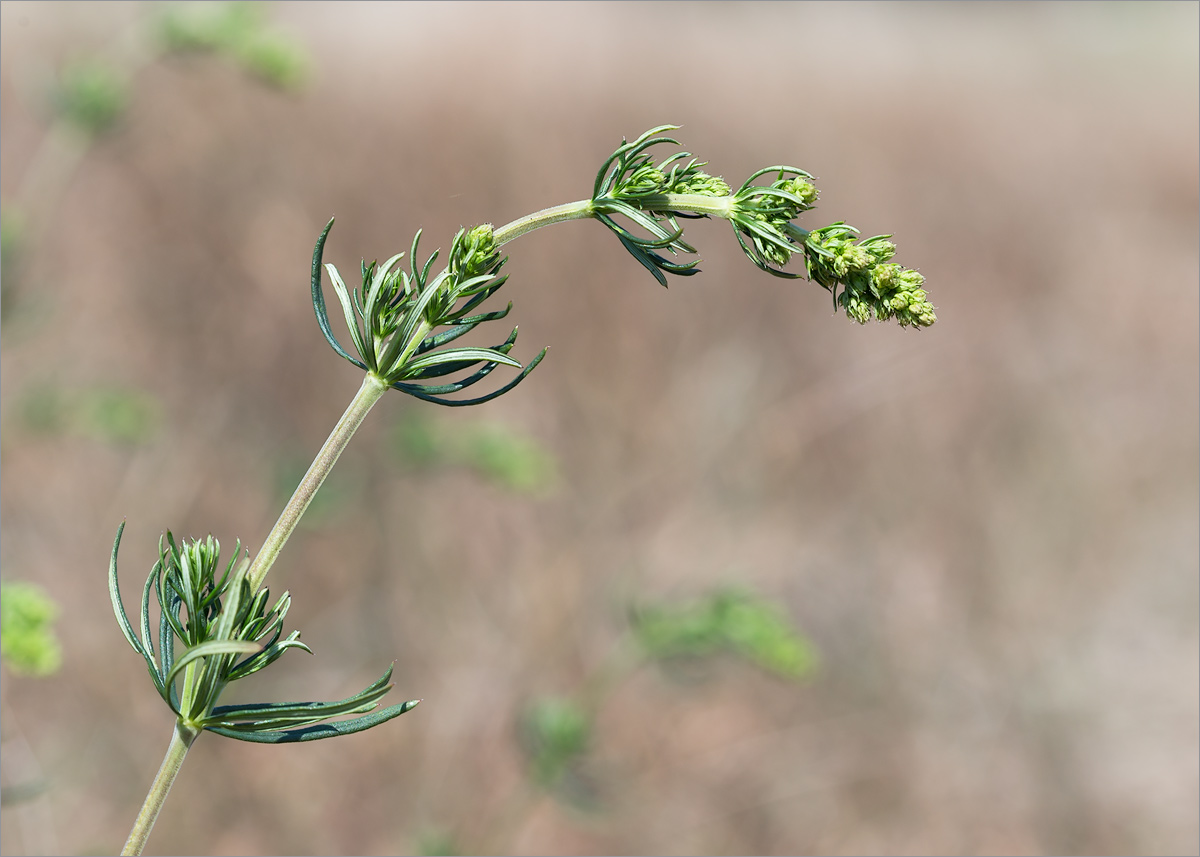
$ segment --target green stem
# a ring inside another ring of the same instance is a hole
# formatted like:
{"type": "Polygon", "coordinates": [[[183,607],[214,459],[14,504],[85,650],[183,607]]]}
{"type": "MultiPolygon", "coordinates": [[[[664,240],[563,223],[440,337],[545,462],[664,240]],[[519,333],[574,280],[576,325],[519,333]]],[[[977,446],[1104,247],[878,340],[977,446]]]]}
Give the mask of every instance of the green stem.
{"type": "Polygon", "coordinates": [[[718,217],[724,219],[731,219],[733,211],[733,195],[718,197],[697,194],[657,194],[622,200],[635,207],[647,211],[679,211],[718,217]]]}
{"type": "Polygon", "coordinates": [[[560,222],[590,218],[594,216],[592,200],[588,199],[547,208],[520,218],[493,231],[493,237],[498,247],[539,228],[560,222]]]}
{"type": "Polygon", "coordinates": [[[122,851],[122,855],[140,855],[173,783],[176,779],[188,750],[201,731],[177,722],[163,762],[153,782],[122,851]]]}
{"type": "MultiPolygon", "coordinates": [[[[621,200],[644,211],[681,211],[718,217],[731,220],[733,196],[715,197],[697,194],[659,194],[621,200]]],[[[493,234],[498,247],[541,227],[570,220],[587,219],[595,216],[595,201],[588,199],[551,207],[520,218],[494,230],[493,234]]],[[[598,202],[603,205],[603,199],[598,202]]]]}
{"type": "Polygon", "coordinates": [[[319,488],[369,411],[389,387],[385,382],[372,373],[367,373],[359,390],[336,425],[293,494],[254,560],[247,574],[252,592],[257,591],[271,567],[319,488]]]}

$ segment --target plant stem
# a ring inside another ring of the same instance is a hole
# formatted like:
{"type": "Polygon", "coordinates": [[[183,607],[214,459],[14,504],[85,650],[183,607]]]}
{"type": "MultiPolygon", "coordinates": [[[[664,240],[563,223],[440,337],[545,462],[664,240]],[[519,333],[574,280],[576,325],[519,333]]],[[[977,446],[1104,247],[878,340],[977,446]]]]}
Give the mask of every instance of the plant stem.
{"type": "Polygon", "coordinates": [[[505,244],[541,227],[564,221],[590,218],[594,216],[591,199],[587,199],[548,208],[522,217],[493,231],[493,236],[497,246],[505,244]]]}
{"type": "MultiPolygon", "coordinates": [[[[594,200],[587,199],[552,207],[522,217],[494,230],[493,235],[498,247],[541,227],[565,221],[591,218],[595,216],[594,200]]],[[[698,194],[660,194],[622,200],[644,211],[683,211],[729,219],[731,215],[733,196],[715,197],[698,194]]]]}
{"type": "Polygon", "coordinates": [[[122,855],[140,855],[173,783],[178,774],[188,750],[201,730],[176,722],[170,743],[163,761],[131,830],[129,837],[122,851],[122,855]]]}
{"type": "Polygon", "coordinates": [[[731,195],[716,197],[699,194],[654,194],[640,197],[635,200],[627,200],[634,206],[645,211],[678,211],[730,219],[732,212],[732,204],[734,197],[731,195]]]}
{"type": "Polygon", "coordinates": [[[293,494],[254,560],[247,574],[252,593],[257,591],[271,567],[319,488],[369,411],[388,389],[388,385],[372,373],[367,373],[359,390],[336,425],[293,494]]]}

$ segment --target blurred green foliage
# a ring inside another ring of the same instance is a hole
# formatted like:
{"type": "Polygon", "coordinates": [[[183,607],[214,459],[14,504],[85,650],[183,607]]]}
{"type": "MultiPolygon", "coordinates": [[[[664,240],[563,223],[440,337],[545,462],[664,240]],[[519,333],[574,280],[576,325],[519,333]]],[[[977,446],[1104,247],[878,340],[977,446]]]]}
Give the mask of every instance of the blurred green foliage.
{"type": "Polygon", "coordinates": [[[480,424],[467,434],[463,446],[463,458],[479,473],[495,483],[517,493],[536,493],[549,486],[555,478],[555,463],[553,458],[532,440],[494,424],[480,424]]]}
{"type": "Polygon", "coordinates": [[[128,88],[118,71],[110,64],[97,60],[78,60],[64,66],[60,73],[56,102],[64,118],[77,127],[90,135],[97,135],[109,129],[116,121],[124,110],[128,100],[128,88]]]}
{"type": "Polygon", "coordinates": [[[808,676],[816,666],[816,654],[810,642],[790,624],[779,605],[740,588],[722,588],[691,601],[634,608],[630,635],[637,647],[616,646],[609,662],[585,678],[582,689],[572,698],[544,696],[527,706],[518,721],[520,742],[528,763],[528,776],[536,786],[581,809],[595,808],[597,785],[588,778],[585,763],[593,741],[593,723],[597,711],[607,697],[648,659],[652,661],[699,660],[730,653],[778,676],[797,681],[808,676]]]}
{"type": "Polygon", "coordinates": [[[414,853],[428,857],[454,857],[461,853],[456,840],[452,834],[444,830],[438,829],[430,829],[420,833],[416,838],[416,845],[414,853]]]}
{"type": "Polygon", "coordinates": [[[174,52],[211,52],[231,58],[245,69],[271,85],[284,89],[293,89],[302,83],[308,67],[305,52],[296,42],[266,28],[266,4],[251,2],[189,2],[170,4],[164,7],[159,23],[160,36],[167,50],[174,52]]]}
{"type": "Polygon", "coordinates": [[[10,314],[15,293],[14,282],[23,253],[26,228],[26,219],[21,209],[12,203],[6,203],[0,211],[0,323],[10,314]]]}
{"type": "Polygon", "coordinates": [[[707,657],[723,652],[735,654],[774,674],[791,679],[801,679],[809,675],[816,666],[816,653],[810,642],[789,623],[779,606],[743,590],[730,588],[718,590],[693,601],[677,605],[641,606],[632,611],[633,633],[648,657],[658,659],[707,657]]]}
{"type": "Polygon", "coordinates": [[[51,627],[59,611],[56,603],[39,587],[31,583],[3,581],[0,585],[0,657],[15,673],[34,676],[47,676],[59,670],[62,658],[60,645],[51,627]]]}
{"type": "Polygon", "coordinates": [[[490,482],[513,493],[528,494],[543,494],[553,489],[558,479],[557,463],[553,455],[532,439],[496,423],[478,422],[463,426],[453,426],[417,412],[411,412],[396,424],[393,434],[393,448],[397,457],[406,464],[420,466],[464,466],[490,482]]]}
{"type": "Polygon", "coordinates": [[[68,433],[81,435],[113,444],[136,445],[149,442],[158,431],[161,421],[160,408],[156,398],[142,391],[113,387],[96,387],[80,390],[70,390],[44,382],[22,397],[21,416],[26,427],[40,434],[54,436],[68,433]]]}
{"type": "Polygon", "coordinates": [[[570,700],[556,697],[542,697],[534,702],[525,712],[521,722],[521,738],[530,762],[531,775],[537,784],[545,788],[552,788],[558,785],[564,774],[587,752],[591,739],[591,723],[589,717],[580,706],[570,700]]]}
{"type": "Polygon", "coordinates": [[[436,466],[442,462],[447,444],[436,425],[434,420],[418,412],[406,411],[404,416],[395,424],[392,434],[392,446],[395,456],[407,465],[421,467],[436,466]]]}

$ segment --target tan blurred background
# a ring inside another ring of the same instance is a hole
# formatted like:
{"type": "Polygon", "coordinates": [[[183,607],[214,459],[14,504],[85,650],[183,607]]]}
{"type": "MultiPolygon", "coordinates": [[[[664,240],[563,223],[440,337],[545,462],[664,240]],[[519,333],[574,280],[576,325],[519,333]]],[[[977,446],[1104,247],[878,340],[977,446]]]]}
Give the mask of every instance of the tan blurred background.
{"type": "Polygon", "coordinates": [[[598,223],[565,223],[508,247],[520,360],[550,344],[547,360],[516,392],[478,409],[440,410],[393,394],[373,412],[328,485],[325,508],[290,541],[270,581],[295,597],[289,620],[316,655],[291,654],[238,692],[240,699],[331,699],[357,692],[395,659],[398,699],[423,697],[416,711],[365,735],[287,748],[205,737],[195,745],[148,846],[165,854],[614,853],[1197,853],[1198,755],[1198,8],[1196,4],[276,4],[267,23],[308,55],[303,85],[281,92],[219,57],[147,55],[154,8],[133,3],[4,3],[0,15],[0,192],[27,220],[18,268],[4,284],[2,574],[42,585],[59,602],[64,668],[48,680],[3,675],[6,786],[19,774],[45,782],[41,796],[4,808],[3,853],[116,853],[166,748],[171,719],[113,621],[104,582],[115,526],[128,518],[121,560],[127,604],[135,600],[163,530],[260,544],[301,471],[358,387],[358,371],[331,353],[314,324],[307,286],[311,245],[330,214],[338,218],[325,255],[343,270],[406,249],[416,228],[443,249],[458,228],[588,196],[596,169],[621,139],[663,122],[682,123],[681,141],[735,185],[761,165],[791,163],[816,173],[823,197],[805,225],[847,220],[867,234],[895,233],[900,262],[924,273],[940,319],[928,332],[849,323],[815,284],[774,280],[748,264],[725,224],[688,224],[704,273],[661,289],[598,223]],[[639,669],[602,703],[586,768],[594,799],[586,810],[529,787],[516,719],[531,698],[575,692],[623,633],[628,599],[684,597],[739,582],[778,602],[821,654],[819,671],[799,685],[723,660],[692,681],[639,669]],[[555,458],[558,480],[541,494],[512,493],[461,467],[417,468],[397,453],[397,430],[418,411],[447,434],[486,422],[529,437],[555,458]],[[48,99],[58,68],[85,56],[135,69],[118,122],[86,148],[55,136],[48,99]],[[144,396],[151,428],[116,437],[36,417],[48,389],[60,404],[112,387],[144,396]]]}

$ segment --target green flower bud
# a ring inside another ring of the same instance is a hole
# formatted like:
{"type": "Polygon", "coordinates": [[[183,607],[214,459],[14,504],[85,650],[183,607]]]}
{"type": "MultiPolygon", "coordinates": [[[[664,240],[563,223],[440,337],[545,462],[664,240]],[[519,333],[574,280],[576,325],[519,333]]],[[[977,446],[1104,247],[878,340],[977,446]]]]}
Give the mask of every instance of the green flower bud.
{"type": "Polygon", "coordinates": [[[886,239],[886,236],[878,236],[862,241],[859,245],[863,250],[871,254],[876,264],[886,263],[893,257],[896,251],[895,245],[886,239]]]}
{"type": "Polygon", "coordinates": [[[460,230],[452,244],[450,256],[450,268],[458,280],[465,280],[488,273],[499,260],[499,252],[495,243],[492,224],[483,224],[466,231],[460,230]]]}
{"type": "Polygon", "coordinates": [[[785,266],[790,260],[792,254],[773,244],[768,245],[764,245],[763,254],[770,262],[780,267],[785,266]]]}
{"type": "Polygon", "coordinates": [[[856,297],[849,297],[845,303],[845,309],[848,316],[863,325],[872,318],[873,314],[871,306],[866,302],[856,297]]]}
{"type": "Polygon", "coordinates": [[[838,279],[844,278],[852,271],[858,269],[858,259],[854,254],[852,245],[846,244],[840,244],[833,249],[834,256],[830,261],[831,270],[838,279]]]}
{"type": "Polygon", "coordinates": [[[863,271],[867,270],[874,264],[874,260],[871,254],[858,245],[848,244],[843,255],[846,264],[851,271],[863,271]]]}
{"type": "Polygon", "coordinates": [[[801,176],[775,182],[772,187],[789,193],[801,199],[806,209],[812,207],[818,196],[819,192],[816,186],[801,176]]]}
{"type": "Polygon", "coordinates": [[[681,174],[667,189],[667,193],[694,194],[715,197],[721,197],[728,196],[731,192],[730,186],[719,177],[712,176],[702,172],[696,172],[692,174],[681,174]]]}
{"type": "Polygon", "coordinates": [[[665,177],[660,170],[651,166],[644,166],[634,171],[621,188],[621,195],[634,195],[634,196],[660,193],[664,191],[665,177]]]}
{"type": "Polygon", "coordinates": [[[874,267],[870,273],[871,279],[879,292],[883,293],[895,290],[900,285],[897,276],[902,269],[899,265],[892,263],[886,263],[874,267]]]}

